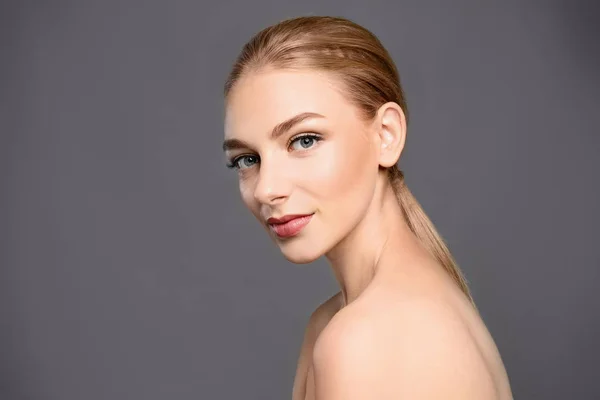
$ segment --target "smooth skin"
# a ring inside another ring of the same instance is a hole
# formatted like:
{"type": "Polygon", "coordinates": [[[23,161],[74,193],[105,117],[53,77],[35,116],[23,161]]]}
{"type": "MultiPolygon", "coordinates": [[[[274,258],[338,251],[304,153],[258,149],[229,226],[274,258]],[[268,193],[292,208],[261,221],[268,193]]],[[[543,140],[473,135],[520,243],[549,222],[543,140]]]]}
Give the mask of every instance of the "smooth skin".
{"type": "Polygon", "coordinates": [[[309,319],[300,353],[293,389],[293,400],[424,399],[458,399],[499,400],[512,399],[508,377],[494,341],[481,318],[443,268],[423,247],[403,220],[402,212],[384,169],[395,165],[403,150],[406,138],[406,119],[402,109],[394,101],[382,105],[372,121],[364,122],[356,107],[347,100],[334,76],[315,71],[262,69],[248,73],[236,83],[226,103],[224,148],[229,162],[238,172],[240,192],[244,203],[267,231],[287,259],[295,263],[308,263],[325,254],[340,286],[340,291],[316,309],[309,319]],[[288,214],[313,214],[311,221],[297,236],[279,239],[265,221],[288,214]]]}

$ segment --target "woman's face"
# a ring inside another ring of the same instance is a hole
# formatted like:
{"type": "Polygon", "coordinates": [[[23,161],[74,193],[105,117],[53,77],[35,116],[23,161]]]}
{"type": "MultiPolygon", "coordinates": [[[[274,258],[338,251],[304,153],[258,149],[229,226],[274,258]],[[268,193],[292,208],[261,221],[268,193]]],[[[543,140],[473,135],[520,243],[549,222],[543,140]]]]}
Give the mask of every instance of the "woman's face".
{"type": "Polygon", "coordinates": [[[336,88],[334,80],[325,73],[269,70],[250,74],[238,81],[230,93],[226,106],[224,147],[229,164],[239,173],[239,187],[243,201],[253,214],[266,229],[288,260],[298,263],[310,262],[325,254],[348,235],[362,219],[371,203],[379,170],[376,134],[359,116],[357,108],[348,102],[336,88]],[[281,223],[287,218],[292,218],[288,223],[281,223]]]}

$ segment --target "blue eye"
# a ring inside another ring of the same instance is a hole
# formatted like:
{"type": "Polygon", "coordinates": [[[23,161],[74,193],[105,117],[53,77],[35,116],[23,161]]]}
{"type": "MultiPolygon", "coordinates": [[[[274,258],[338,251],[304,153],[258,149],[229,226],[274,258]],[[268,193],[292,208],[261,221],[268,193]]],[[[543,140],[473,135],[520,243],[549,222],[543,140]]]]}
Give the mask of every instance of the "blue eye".
{"type": "Polygon", "coordinates": [[[258,162],[258,158],[257,156],[249,155],[244,155],[236,158],[228,165],[229,168],[240,169],[244,169],[252,167],[252,166],[258,162]]]}
{"type": "MultiPolygon", "coordinates": [[[[304,151],[314,147],[317,143],[323,139],[320,135],[311,133],[307,133],[296,136],[289,141],[288,149],[299,151],[304,151]]],[[[245,155],[240,155],[234,158],[227,165],[228,168],[240,170],[251,168],[256,164],[260,162],[260,157],[256,155],[247,154],[245,155]]]]}
{"type": "Polygon", "coordinates": [[[314,146],[321,139],[318,135],[310,134],[306,134],[295,138],[291,141],[290,146],[295,150],[303,150],[308,149],[314,146]]]}

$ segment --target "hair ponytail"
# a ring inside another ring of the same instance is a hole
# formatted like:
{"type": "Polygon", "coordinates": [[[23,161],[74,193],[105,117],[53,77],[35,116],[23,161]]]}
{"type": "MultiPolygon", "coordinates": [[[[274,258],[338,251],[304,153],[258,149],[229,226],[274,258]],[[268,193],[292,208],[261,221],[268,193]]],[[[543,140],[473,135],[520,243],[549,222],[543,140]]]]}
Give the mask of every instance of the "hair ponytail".
{"type": "Polygon", "coordinates": [[[427,215],[404,181],[404,173],[395,166],[388,169],[389,177],[403,212],[406,221],[409,227],[425,248],[431,253],[450,275],[461,290],[467,297],[474,307],[476,307],[465,278],[444,241],[427,215]]]}

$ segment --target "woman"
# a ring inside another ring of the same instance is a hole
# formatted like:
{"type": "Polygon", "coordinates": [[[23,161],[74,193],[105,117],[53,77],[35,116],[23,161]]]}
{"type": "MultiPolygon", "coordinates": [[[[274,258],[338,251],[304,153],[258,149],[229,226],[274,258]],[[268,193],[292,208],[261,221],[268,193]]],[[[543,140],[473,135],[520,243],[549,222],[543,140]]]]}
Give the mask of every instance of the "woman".
{"type": "Polygon", "coordinates": [[[225,85],[225,141],[223,146],[230,168],[237,169],[242,200],[292,263],[308,263],[325,254],[342,290],[317,308],[309,320],[299,358],[292,399],[344,400],[363,399],[512,399],[509,380],[495,344],[476,309],[465,280],[444,243],[405,184],[402,172],[396,166],[406,141],[407,109],[396,66],[377,38],[366,29],[344,18],[310,16],[285,20],[258,33],[243,49],[225,85]]]}

